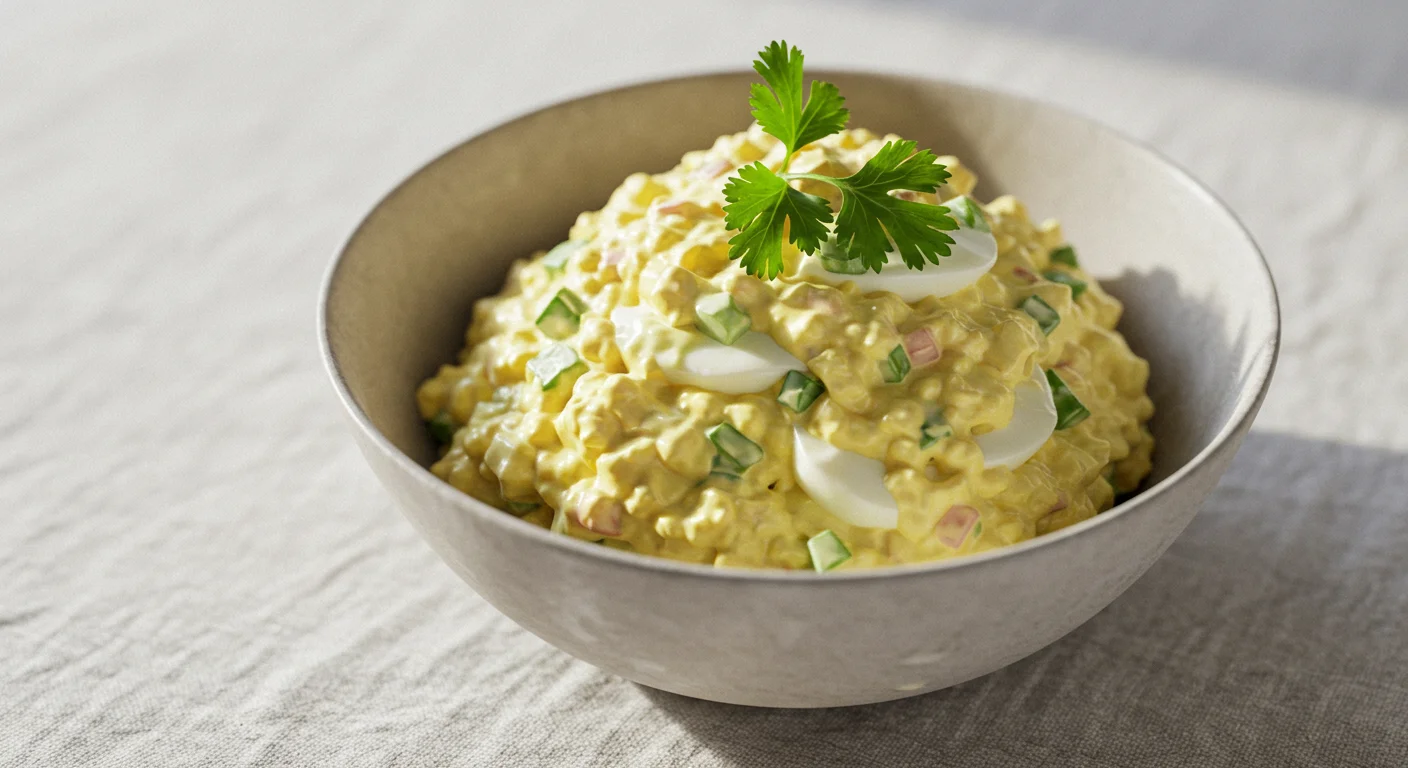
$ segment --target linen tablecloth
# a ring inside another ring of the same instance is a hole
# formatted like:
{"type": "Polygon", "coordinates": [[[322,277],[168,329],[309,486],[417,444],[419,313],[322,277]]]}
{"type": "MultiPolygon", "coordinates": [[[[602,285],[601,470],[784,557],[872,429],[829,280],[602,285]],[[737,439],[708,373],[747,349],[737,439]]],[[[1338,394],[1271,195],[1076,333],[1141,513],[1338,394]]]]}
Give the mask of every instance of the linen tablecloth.
{"type": "Polygon", "coordinates": [[[1403,111],[952,22],[906,5],[821,3],[503,4],[142,0],[123,4],[4,3],[0,12],[0,765],[625,765],[666,766],[993,765],[1408,766],[1408,260],[1408,116],[1403,111]],[[745,65],[760,45],[782,35],[803,46],[815,66],[856,66],[962,79],[1063,103],[1152,143],[1211,185],[1241,214],[1268,254],[1282,294],[1286,339],[1276,380],[1253,434],[1208,506],[1162,560],[1107,610],[1057,644],[1007,669],[946,691],[896,703],[831,711],[770,711],[716,705],[645,689],[574,660],[513,625],[461,584],[399,517],[355,452],[317,357],[312,315],[319,277],[339,242],[383,192],[425,159],[472,133],[543,103],[636,79],[745,65]]]}

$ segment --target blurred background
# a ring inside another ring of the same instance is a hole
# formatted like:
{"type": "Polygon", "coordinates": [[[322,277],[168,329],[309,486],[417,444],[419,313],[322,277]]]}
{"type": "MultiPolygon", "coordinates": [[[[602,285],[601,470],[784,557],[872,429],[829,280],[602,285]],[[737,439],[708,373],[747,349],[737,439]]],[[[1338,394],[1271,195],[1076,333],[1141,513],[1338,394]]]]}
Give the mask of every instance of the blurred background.
{"type": "Polygon", "coordinates": [[[1152,57],[1356,97],[1402,104],[1408,99],[1408,34],[1408,3],[1401,0],[1348,0],[1339,3],[1320,0],[1183,0],[1174,3],[1155,0],[1009,0],[1000,3],[981,0],[892,0],[895,5],[913,7],[1036,34],[1044,34],[1132,54],[1152,57]]]}

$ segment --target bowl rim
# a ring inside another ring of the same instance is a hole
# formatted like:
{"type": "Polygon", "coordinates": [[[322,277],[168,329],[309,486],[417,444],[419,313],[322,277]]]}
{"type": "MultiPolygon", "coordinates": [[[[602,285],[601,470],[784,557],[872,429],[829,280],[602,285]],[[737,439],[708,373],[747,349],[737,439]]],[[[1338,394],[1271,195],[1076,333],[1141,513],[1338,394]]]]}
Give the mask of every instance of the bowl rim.
{"type": "Polygon", "coordinates": [[[568,555],[655,574],[729,581],[782,582],[802,586],[925,576],[939,572],[978,567],[1057,545],[1133,513],[1166,494],[1203,466],[1252,420],[1266,396],[1279,355],[1282,331],[1278,293],[1266,258],[1245,225],[1218,195],[1180,165],[1146,142],[1065,107],[1041,99],[951,79],[865,69],[845,68],[814,71],[813,77],[846,76],[917,81],[967,92],[972,95],[1025,102],[1117,139],[1167,168],[1182,187],[1229,218],[1246,249],[1256,256],[1258,288],[1270,306],[1270,334],[1248,353],[1254,356],[1250,372],[1241,385],[1231,415],[1204,448],[1162,480],[1132,498],[1079,523],[1017,543],[974,554],[938,560],[825,573],[804,569],[721,567],[617,550],[557,533],[523,521],[452,487],[395,446],[373,423],[352,394],[343,375],[329,336],[330,297],[337,287],[345,257],[378,211],[421,175],[462,148],[548,112],[603,96],[703,80],[750,76],[752,70],[730,69],[635,81],[550,102],[504,120],[446,148],[399,181],[369,208],[335,253],[321,280],[317,308],[317,330],[320,354],[339,400],[368,445],[373,446],[405,473],[449,503],[510,535],[526,536],[568,555]]]}

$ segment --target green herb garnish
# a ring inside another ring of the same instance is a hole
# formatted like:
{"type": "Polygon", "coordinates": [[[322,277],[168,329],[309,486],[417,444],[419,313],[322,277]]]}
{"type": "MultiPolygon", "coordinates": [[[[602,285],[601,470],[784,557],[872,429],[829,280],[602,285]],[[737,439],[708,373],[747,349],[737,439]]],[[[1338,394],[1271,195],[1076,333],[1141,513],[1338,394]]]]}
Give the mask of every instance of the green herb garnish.
{"type": "Polygon", "coordinates": [[[991,233],[991,227],[980,205],[973,199],[965,195],[946,201],[945,205],[954,216],[969,228],[986,233],[991,233]]]}
{"type": "Polygon", "coordinates": [[[1048,270],[1042,274],[1047,280],[1069,286],[1071,288],[1073,301],[1077,299],[1087,290],[1088,286],[1086,282],[1069,273],[1058,270],[1048,270]]]}
{"type": "Polygon", "coordinates": [[[441,445],[449,444],[452,440],[456,430],[456,426],[448,412],[441,409],[432,419],[427,422],[427,427],[433,439],[441,445]]]}
{"type": "Polygon", "coordinates": [[[853,258],[841,251],[835,243],[828,239],[822,243],[819,256],[821,265],[826,271],[837,274],[862,274],[868,269],[860,259],[853,258]]]}
{"type": "Polygon", "coordinates": [[[807,546],[813,567],[817,572],[824,572],[833,569],[851,558],[851,552],[834,532],[828,529],[810,538],[807,542],[807,546]]]}
{"type": "Polygon", "coordinates": [[[854,175],[840,178],[811,173],[787,173],[787,167],[797,148],[843,130],[850,116],[835,85],[815,80],[803,102],[803,55],[799,49],[774,40],[759,55],[753,66],[767,84],[752,84],[750,100],[753,116],[765,132],[781,140],[787,153],[776,173],[758,161],[739,169],[725,187],[725,225],[738,233],[730,240],[729,258],[738,259],[749,274],[774,278],[783,271],[782,246],[784,237],[805,254],[815,254],[829,237],[828,225],[834,221],[835,244],[866,268],[879,273],[893,248],[911,269],[922,269],[926,261],[937,265],[955,241],[943,232],[958,228],[946,207],[904,200],[888,194],[900,190],[933,193],[950,175],[929,150],[918,150],[916,141],[890,141],[854,175]],[[827,199],[793,189],[791,182],[805,179],[830,184],[841,191],[841,207],[834,216],[827,199]]]}
{"type": "Polygon", "coordinates": [[[897,383],[903,380],[911,370],[911,362],[902,344],[896,346],[880,364],[882,377],[886,383],[897,383]]]}
{"type": "Polygon", "coordinates": [[[716,472],[723,470],[738,474],[762,460],[765,455],[762,447],[751,441],[728,422],[723,422],[706,431],[706,435],[716,448],[718,459],[712,468],[716,472]]]}
{"type": "Polygon", "coordinates": [[[579,366],[581,362],[575,350],[564,344],[557,343],[549,346],[527,363],[526,367],[540,383],[542,390],[547,391],[556,387],[562,374],[579,366]]]}
{"type": "Polygon", "coordinates": [[[824,391],[824,386],[819,380],[804,372],[793,370],[787,373],[776,401],[799,413],[805,412],[824,391]]]}
{"type": "Polygon", "coordinates": [[[927,449],[941,440],[951,438],[955,433],[942,414],[936,413],[925,420],[922,425],[919,442],[920,449],[927,449]]]}
{"type": "Polygon", "coordinates": [[[586,244],[582,241],[568,240],[559,244],[546,253],[542,260],[543,265],[551,272],[561,272],[573,256],[586,244]]]}
{"type": "Polygon", "coordinates": [[[1045,374],[1053,396],[1053,402],[1057,411],[1057,419],[1056,430],[1064,430],[1075,426],[1090,416],[1090,412],[1079,400],[1057,373],[1053,370],[1047,370],[1045,374]]]}
{"type": "Polygon", "coordinates": [[[1060,264],[1074,268],[1079,266],[1077,255],[1073,247],[1069,245],[1063,245],[1050,252],[1049,257],[1050,262],[1056,264],[1060,264]]]}
{"type": "Polygon", "coordinates": [[[1060,314],[1039,296],[1031,295],[1018,306],[1036,321],[1044,334],[1049,335],[1060,323],[1060,314]]]}
{"type": "Polygon", "coordinates": [[[550,300],[536,319],[535,324],[550,338],[557,340],[565,339],[576,333],[580,325],[581,315],[587,311],[587,305],[579,296],[569,289],[563,288],[550,300]]]}
{"type": "Polygon", "coordinates": [[[711,338],[726,345],[732,345],[751,329],[751,317],[738,306],[729,293],[714,293],[706,296],[696,302],[696,324],[700,331],[711,338]]]}

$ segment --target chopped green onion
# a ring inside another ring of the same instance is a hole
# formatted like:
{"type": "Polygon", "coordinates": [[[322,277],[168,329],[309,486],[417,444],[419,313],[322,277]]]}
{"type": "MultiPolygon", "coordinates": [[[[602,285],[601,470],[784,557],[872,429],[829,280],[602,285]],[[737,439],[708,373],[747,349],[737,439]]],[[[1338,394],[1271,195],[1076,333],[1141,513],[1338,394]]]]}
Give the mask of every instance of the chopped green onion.
{"type": "Polygon", "coordinates": [[[780,403],[799,413],[805,412],[824,391],[824,387],[820,381],[804,372],[794,370],[788,372],[785,377],[780,391],[776,399],[780,403]]]}
{"type": "Polygon", "coordinates": [[[828,529],[808,539],[807,546],[813,567],[818,572],[826,572],[851,559],[851,552],[834,532],[828,529]]]}
{"type": "Polygon", "coordinates": [[[580,364],[580,360],[576,353],[571,347],[560,343],[549,346],[528,362],[527,368],[539,381],[544,392],[556,386],[562,374],[580,364]]]}
{"type": "Polygon", "coordinates": [[[862,260],[857,259],[834,260],[821,257],[821,265],[824,270],[831,273],[838,274],[858,275],[866,273],[866,269],[862,260]]]}
{"type": "Polygon", "coordinates": [[[726,345],[732,345],[751,329],[751,317],[736,305],[731,295],[724,293],[715,293],[704,297],[697,301],[695,306],[697,327],[706,335],[726,345]]]}
{"type": "Polygon", "coordinates": [[[563,287],[546,305],[534,323],[550,338],[557,340],[565,339],[576,333],[580,325],[580,318],[588,309],[586,302],[571,290],[563,287]]]}
{"type": "Polygon", "coordinates": [[[1076,253],[1073,247],[1069,245],[1063,245],[1050,252],[1049,257],[1050,263],[1065,265],[1071,267],[1078,267],[1079,265],[1076,253]]]}
{"type": "Polygon", "coordinates": [[[746,469],[737,464],[734,460],[720,454],[716,454],[712,459],[710,471],[710,476],[719,477],[730,480],[738,480],[746,469]]]}
{"type": "Polygon", "coordinates": [[[706,435],[715,446],[719,456],[725,462],[715,462],[715,469],[719,468],[718,464],[731,462],[731,466],[722,467],[726,471],[737,467],[738,474],[762,460],[764,452],[760,446],[750,440],[729,423],[723,422],[706,431],[706,435]]]}
{"type": "Polygon", "coordinates": [[[926,449],[941,440],[952,437],[954,432],[941,413],[933,415],[926,419],[921,428],[919,444],[920,449],[926,449]]]}
{"type": "Polygon", "coordinates": [[[441,410],[427,423],[427,427],[434,440],[441,445],[449,444],[452,440],[457,427],[447,411],[441,410]]]}
{"type": "Polygon", "coordinates": [[[1072,292],[1072,299],[1078,299],[1085,292],[1088,286],[1086,282],[1069,273],[1057,270],[1048,270],[1042,274],[1047,280],[1069,286],[1072,292]]]}
{"type": "Polygon", "coordinates": [[[1046,370],[1046,377],[1052,391],[1053,399],[1057,412],[1057,419],[1056,430],[1064,430],[1075,426],[1090,416],[1090,411],[1083,405],[1060,377],[1054,370],[1046,370]]]}
{"type": "Polygon", "coordinates": [[[515,514],[521,515],[529,513],[538,509],[541,505],[536,502],[527,502],[507,501],[508,509],[515,514]]]}
{"type": "Polygon", "coordinates": [[[867,270],[861,259],[853,258],[843,249],[833,241],[828,239],[822,245],[818,255],[823,269],[829,272],[839,274],[862,274],[867,270]]]}
{"type": "Polygon", "coordinates": [[[1018,306],[1036,321],[1045,335],[1049,335],[1060,324],[1060,315],[1047,303],[1038,296],[1032,294],[1018,306]]]}
{"type": "Polygon", "coordinates": [[[543,265],[552,272],[561,272],[568,262],[586,243],[578,240],[567,240],[552,248],[542,259],[543,265]]]}
{"type": "Polygon", "coordinates": [[[947,208],[956,220],[971,229],[991,233],[991,228],[980,205],[973,199],[965,195],[946,201],[942,205],[947,208]]]}
{"type": "Polygon", "coordinates": [[[903,380],[911,370],[911,364],[902,344],[896,346],[889,354],[885,360],[880,363],[881,370],[884,381],[888,383],[897,383],[903,380]]]}

